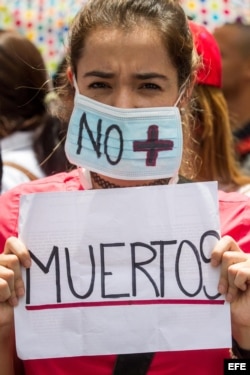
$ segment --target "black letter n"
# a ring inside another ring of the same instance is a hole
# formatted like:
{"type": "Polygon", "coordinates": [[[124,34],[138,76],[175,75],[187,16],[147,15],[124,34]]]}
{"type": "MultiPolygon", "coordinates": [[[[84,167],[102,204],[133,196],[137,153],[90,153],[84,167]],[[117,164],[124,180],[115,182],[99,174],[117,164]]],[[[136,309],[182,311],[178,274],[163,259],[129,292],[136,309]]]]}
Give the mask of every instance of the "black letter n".
{"type": "Polygon", "coordinates": [[[86,129],[94,150],[95,151],[98,158],[100,158],[101,154],[100,148],[101,146],[101,142],[100,144],[102,125],[102,120],[100,119],[98,120],[97,127],[97,136],[95,141],[92,131],[89,127],[86,116],[86,113],[83,113],[80,120],[79,131],[77,143],[78,145],[77,152],[75,153],[79,154],[81,153],[82,145],[82,135],[84,128],[86,129]]]}

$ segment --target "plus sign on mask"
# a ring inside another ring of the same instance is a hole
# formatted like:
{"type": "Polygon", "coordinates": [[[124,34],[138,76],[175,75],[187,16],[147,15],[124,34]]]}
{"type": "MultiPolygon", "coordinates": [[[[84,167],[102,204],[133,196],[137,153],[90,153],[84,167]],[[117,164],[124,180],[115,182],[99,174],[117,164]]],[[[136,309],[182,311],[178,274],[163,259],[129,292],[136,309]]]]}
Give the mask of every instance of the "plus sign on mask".
{"type": "Polygon", "coordinates": [[[175,176],[180,166],[182,155],[182,145],[183,141],[181,119],[178,107],[166,107],[123,109],[106,105],[79,94],[76,90],[74,107],[69,124],[65,147],[66,155],[71,163],[97,173],[115,178],[127,180],[140,180],[164,178],[175,176]]]}

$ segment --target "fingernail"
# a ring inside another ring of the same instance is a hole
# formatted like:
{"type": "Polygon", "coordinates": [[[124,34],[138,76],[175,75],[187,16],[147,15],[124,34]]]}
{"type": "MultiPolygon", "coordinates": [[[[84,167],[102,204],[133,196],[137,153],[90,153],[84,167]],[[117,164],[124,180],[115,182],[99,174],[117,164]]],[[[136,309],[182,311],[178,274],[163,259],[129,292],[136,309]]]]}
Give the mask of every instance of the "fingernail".
{"type": "Polygon", "coordinates": [[[233,298],[232,294],[228,293],[226,296],[226,298],[225,298],[227,302],[232,302],[233,298]]]}
{"type": "Polygon", "coordinates": [[[10,302],[11,306],[17,306],[18,304],[18,299],[15,297],[9,299],[9,304],[10,302]]]}
{"type": "Polygon", "coordinates": [[[31,264],[31,262],[28,258],[28,260],[25,260],[24,263],[25,268],[30,268],[31,264]]]}
{"type": "Polygon", "coordinates": [[[220,284],[218,287],[218,289],[219,293],[224,294],[225,294],[226,290],[227,289],[223,286],[225,285],[220,284]]]}
{"type": "Polygon", "coordinates": [[[21,287],[17,289],[16,292],[19,297],[23,296],[25,293],[25,291],[23,287],[21,287]]]}
{"type": "Polygon", "coordinates": [[[218,261],[215,259],[211,259],[211,262],[212,266],[216,267],[217,265],[218,267],[218,261]]]}

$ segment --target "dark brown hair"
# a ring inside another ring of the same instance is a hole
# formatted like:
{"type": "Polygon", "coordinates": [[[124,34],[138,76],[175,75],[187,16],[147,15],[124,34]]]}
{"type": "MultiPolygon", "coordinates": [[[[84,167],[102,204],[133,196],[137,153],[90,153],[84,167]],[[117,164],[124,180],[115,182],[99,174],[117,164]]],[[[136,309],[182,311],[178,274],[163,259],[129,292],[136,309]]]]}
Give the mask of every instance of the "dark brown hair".
{"type": "Polygon", "coordinates": [[[26,128],[35,128],[40,122],[46,110],[45,99],[46,95],[49,91],[48,76],[44,61],[39,51],[35,45],[26,38],[13,31],[5,31],[1,30],[0,34],[0,121],[1,125],[0,130],[0,139],[8,135],[17,130],[22,130],[26,128]]]}

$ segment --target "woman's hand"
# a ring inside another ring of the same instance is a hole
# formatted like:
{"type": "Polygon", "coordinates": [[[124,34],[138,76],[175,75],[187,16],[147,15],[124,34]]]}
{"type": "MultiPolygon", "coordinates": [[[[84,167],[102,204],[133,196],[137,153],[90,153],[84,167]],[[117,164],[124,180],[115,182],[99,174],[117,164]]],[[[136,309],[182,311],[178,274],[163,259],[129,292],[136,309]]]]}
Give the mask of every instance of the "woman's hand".
{"type": "Polygon", "coordinates": [[[23,372],[21,363],[16,356],[14,340],[14,308],[18,303],[18,298],[24,295],[24,285],[21,274],[21,265],[27,268],[31,266],[31,259],[28,251],[20,240],[14,237],[10,237],[5,244],[3,253],[0,256],[0,362],[1,374],[7,375],[22,374],[23,372]]]}
{"type": "Polygon", "coordinates": [[[226,299],[231,305],[232,333],[234,338],[242,349],[250,350],[250,254],[244,253],[230,236],[225,236],[218,242],[213,251],[211,257],[211,262],[213,266],[221,265],[221,272],[218,287],[218,291],[225,296],[226,299]]]}
{"type": "Polygon", "coordinates": [[[22,242],[18,239],[14,237],[10,237],[5,244],[4,250],[2,254],[0,254],[0,338],[3,331],[4,327],[11,327],[13,323],[13,307],[18,304],[18,298],[24,295],[24,285],[21,274],[21,265],[27,268],[31,266],[31,261],[29,253],[22,242]]]}

